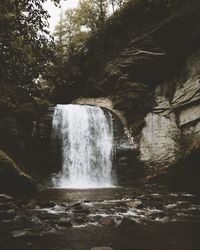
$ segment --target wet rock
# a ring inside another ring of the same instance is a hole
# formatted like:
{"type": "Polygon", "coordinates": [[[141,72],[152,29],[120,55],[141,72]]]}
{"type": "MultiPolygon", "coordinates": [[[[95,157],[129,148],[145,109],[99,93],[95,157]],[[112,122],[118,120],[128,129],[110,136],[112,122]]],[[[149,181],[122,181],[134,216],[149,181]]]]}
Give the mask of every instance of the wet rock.
{"type": "Polygon", "coordinates": [[[125,213],[127,210],[127,208],[125,207],[121,207],[121,206],[117,208],[116,211],[121,213],[125,213]]]}
{"type": "MultiPolygon", "coordinates": [[[[25,194],[31,193],[35,191],[35,187],[32,181],[31,177],[24,173],[19,167],[8,155],[1,151],[0,152],[0,190],[4,192],[2,193],[17,195],[22,196],[25,194]]],[[[5,195],[4,194],[4,198],[10,199],[10,197],[5,197],[5,195]]]]}
{"type": "Polygon", "coordinates": [[[142,208],[143,206],[143,205],[142,201],[138,200],[134,200],[127,203],[127,205],[131,208],[142,208]]]}
{"type": "Polygon", "coordinates": [[[101,219],[101,216],[99,215],[95,215],[97,216],[93,216],[89,217],[89,221],[93,223],[94,222],[99,221],[97,220],[101,219]]]}
{"type": "Polygon", "coordinates": [[[1,211],[4,210],[2,211],[13,209],[17,210],[16,209],[18,208],[16,204],[12,202],[7,202],[9,203],[5,202],[7,203],[0,203],[0,211],[1,211]]]}
{"type": "Polygon", "coordinates": [[[61,203],[61,206],[64,207],[68,207],[68,204],[64,203],[61,203]]]}
{"type": "Polygon", "coordinates": [[[29,200],[27,204],[24,206],[28,209],[32,209],[36,208],[37,204],[37,201],[33,199],[29,200]]]}
{"type": "Polygon", "coordinates": [[[65,211],[67,212],[72,208],[69,206],[67,207],[66,205],[65,211]]]}
{"type": "Polygon", "coordinates": [[[12,219],[15,215],[15,210],[13,209],[9,209],[11,210],[4,211],[0,211],[0,219],[3,220],[7,220],[12,219]]]}
{"type": "Polygon", "coordinates": [[[155,200],[162,200],[163,198],[162,194],[154,193],[149,195],[151,196],[149,197],[151,197],[155,200]]]}
{"type": "Polygon", "coordinates": [[[82,215],[75,217],[75,222],[78,223],[82,224],[86,222],[86,217],[84,216],[80,216],[82,215]]]}
{"type": "Polygon", "coordinates": [[[13,201],[14,199],[14,198],[5,194],[0,194],[0,202],[4,202],[13,201]]]}
{"type": "Polygon", "coordinates": [[[165,223],[169,222],[169,218],[166,216],[162,217],[159,217],[155,218],[155,221],[163,223],[165,223]]]}
{"type": "Polygon", "coordinates": [[[40,219],[38,218],[40,217],[34,216],[31,217],[31,222],[35,224],[36,225],[42,225],[42,223],[40,219]]]}
{"type": "Polygon", "coordinates": [[[91,200],[85,200],[83,201],[85,205],[85,203],[91,203],[93,201],[91,200]]]}
{"type": "Polygon", "coordinates": [[[64,227],[71,227],[72,225],[72,223],[70,219],[68,218],[60,218],[59,222],[58,223],[59,226],[64,227]]]}
{"type": "Polygon", "coordinates": [[[42,208],[52,208],[56,206],[56,204],[54,202],[50,201],[45,201],[41,203],[40,206],[42,208]]]}
{"type": "Polygon", "coordinates": [[[82,214],[89,214],[90,212],[90,210],[86,208],[79,203],[78,203],[72,206],[72,212],[82,214]]]}
{"type": "Polygon", "coordinates": [[[38,214],[38,217],[42,220],[56,220],[60,217],[59,216],[58,214],[46,213],[40,213],[42,214],[38,214]]]}
{"type": "Polygon", "coordinates": [[[114,220],[113,219],[109,217],[104,217],[106,218],[102,218],[98,220],[99,224],[103,225],[104,226],[114,226],[115,224],[114,220]]]}
{"type": "Polygon", "coordinates": [[[159,210],[162,209],[163,209],[163,203],[162,202],[158,202],[153,204],[155,208],[159,210]]]}
{"type": "Polygon", "coordinates": [[[29,219],[26,215],[22,214],[18,215],[16,215],[14,219],[14,222],[21,225],[25,225],[29,223],[29,219]]]}
{"type": "Polygon", "coordinates": [[[11,232],[11,234],[14,238],[18,238],[26,236],[30,236],[31,234],[29,230],[31,229],[28,228],[26,229],[20,230],[11,232]]]}
{"type": "Polygon", "coordinates": [[[71,207],[75,208],[79,208],[82,207],[81,204],[81,202],[75,202],[77,203],[73,203],[71,206],[71,207]]]}
{"type": "Polygon", "coordinates": [[[26,228],[22,230],[19,230],[11,232],[11,235],[15,238],[27,237],[34,236],[41,236],[45,233],[44,232],[40,232],[36,230],[32,231],[31,232],[31,228],[26,228]]]}
{"type": "Polygon", "coordinates": [[[77,210],[72,210],[72,212],[80,214],[89,214],[90,212],[90,210],[86,209],[82,209],[84,208],[77,210]]]}

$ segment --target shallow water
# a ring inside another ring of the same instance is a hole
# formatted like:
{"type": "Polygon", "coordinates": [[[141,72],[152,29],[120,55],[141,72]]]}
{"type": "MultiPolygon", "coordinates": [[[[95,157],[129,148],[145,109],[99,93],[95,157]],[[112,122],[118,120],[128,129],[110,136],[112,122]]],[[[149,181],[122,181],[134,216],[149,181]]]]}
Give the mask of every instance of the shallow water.
{"type": "Polygon", "coordinates": [[[199,249],[200,243],[199,235],[200,229],[200,201],[199,196],[193,194],[172,192],[160,187],[147,186],[145,187],[123,188],[119,187],[106,189],[78,190],[70,189],[51,189],[45,190],[35,196],[33,200],[19,201],[14,201],[17,205],[13,218],[1,220],[0,225],[0,249],[4,250],[33,249],[41,250],[43,249],[52,250],[57,249],[61,250],[72,249],[89,250],[93,247],[104,246],[111,247],[115,250],[135,250],[145,249],[188,250],[199,249]]]}

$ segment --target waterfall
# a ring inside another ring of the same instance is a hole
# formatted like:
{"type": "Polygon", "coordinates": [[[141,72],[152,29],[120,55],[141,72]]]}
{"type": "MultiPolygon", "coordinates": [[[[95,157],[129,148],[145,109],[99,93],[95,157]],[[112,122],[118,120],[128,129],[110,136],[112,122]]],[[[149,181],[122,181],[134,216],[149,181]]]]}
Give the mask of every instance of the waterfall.
{"type": "Polygon", "coordinates": [[[60,143],[62,162],[62,170],[53,180],[53,182],[56,187],[67,188],[86,188],[105,187],[109,187],[113,185],[111,172],[112,168],[113,137],[113,130],[112,117],[109,112],[105,114],[101,108],[93,106],[83,105],[57,105],[54,112],[53,121],[53,137],[54,141],[58,141],[60,143]]]}

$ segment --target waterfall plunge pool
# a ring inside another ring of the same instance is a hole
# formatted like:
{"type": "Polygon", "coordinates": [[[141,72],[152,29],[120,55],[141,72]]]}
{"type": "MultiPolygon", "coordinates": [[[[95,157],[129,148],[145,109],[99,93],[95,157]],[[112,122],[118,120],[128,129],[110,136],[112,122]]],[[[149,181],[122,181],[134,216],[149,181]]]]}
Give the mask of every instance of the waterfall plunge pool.
{"type": "Polygon", "coordinates": [[[171,192],[164,188],[153,186],[140,186],[129,188],[92,189],[86,190],[58,189],[50,189],[37,193],[31,200],[15,201],[7,201],[2,208],[7,209],[11,206],[15,206],[14,218],[0,220],[0,235],[1,249],[6,250],[28,250],[41,250],[45,249],[52,250],[90,250],[96,247],[110,247],[114,250],[122,250],[145,249],[151,250],[160,249],[167,250],[171,249],[176,250],[180,249],[184,250],[199,249],[200,212],[200,197],[193,194],[171,192]]]}

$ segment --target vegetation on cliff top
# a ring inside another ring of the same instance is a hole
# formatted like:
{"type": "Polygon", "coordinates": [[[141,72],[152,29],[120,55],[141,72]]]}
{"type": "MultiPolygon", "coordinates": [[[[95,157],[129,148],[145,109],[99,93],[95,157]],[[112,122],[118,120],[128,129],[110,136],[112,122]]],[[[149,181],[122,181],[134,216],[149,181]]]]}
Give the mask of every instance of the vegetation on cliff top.
{"type": "Polygon", "coordinates": [[[200,36],[198,31],[199,19],[198,8],[193,7],[199,4],[194,0],[187,1],[173,0],[129,0],[111,16],[107,17],[103,25],[89,32],[84,38],[82,44],[73,43],[74,48],[66,55],[64,51],[57,56],[63,60],[58,60],[49,70],[48,81],[54,83],[53,95],[51,100],[56,103],[69,103],[74,99],[80,97],[98,97],[107,96],[112,97],[116,108],[124,111],[131,127],[133,131],[136,135],[144,123],[144,117],[147,112],[151,111],[154,103],[154,99],[153,95],[156,85],[165,81],[178,75],[185,60],[191,51],[197,49],[200,36]]]}

